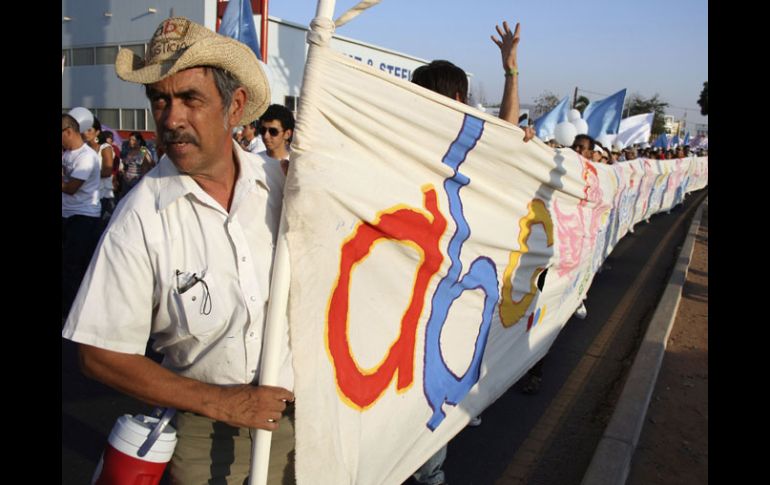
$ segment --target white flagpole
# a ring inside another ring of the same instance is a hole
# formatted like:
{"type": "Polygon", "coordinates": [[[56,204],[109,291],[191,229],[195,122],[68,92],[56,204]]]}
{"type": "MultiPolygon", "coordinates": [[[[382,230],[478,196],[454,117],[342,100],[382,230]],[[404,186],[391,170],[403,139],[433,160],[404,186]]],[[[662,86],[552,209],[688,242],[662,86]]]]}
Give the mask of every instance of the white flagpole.
{"type": "Polygon", "coordinates": [[[334,9],[336,0],[319,0],[317,7],[316,14],[316,18],[326,18],[330,20],[333,20],[334,9]]]}
{"type": "MultiPolygon", "coordinates": [[[[265,327],[264,344],[260,367],[260,373],[259,384],[264,385],[277,385],[279,372],[282,336],[285,331],[283,324],[287,311],[290,280],[290,262],[286,237],[286,230],[285,211],[282,215],[274,260],[265,327]]],[[[252,447],[252,456],[249,485],[266,485],[272,434],[270,431],[258,429],[252,447]]],[[[332,20],[336,0],[319,0],[317,7],[316,16],[332,20]]]]}

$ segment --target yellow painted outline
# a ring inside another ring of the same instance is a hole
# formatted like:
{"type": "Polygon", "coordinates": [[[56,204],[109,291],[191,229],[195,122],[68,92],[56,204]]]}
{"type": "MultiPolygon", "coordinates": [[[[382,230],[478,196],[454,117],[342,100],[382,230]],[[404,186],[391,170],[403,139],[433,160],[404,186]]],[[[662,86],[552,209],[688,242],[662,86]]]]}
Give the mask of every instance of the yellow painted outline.
{"type": "Polygon", "coordinates": [[[503,276],[502,298],[499,307],[501,322],[505,328],[509,328],[520,321],[525,314],[534,297],[537,290],[537,277],[546,268],[537,266],[530,279],[530,292],[523,295],[521,299],[515,301],[512,296],[513,288],[514,273],[519,265],[522,255],[530,251],[527,243],[532,232],[532,227],[538,224],[542,225],[546,233],[548,248],[554,244],[553,233],[553,223],[549,212],[543,201],[539,199],[533,199],[528,205],[528,214],[520,219],[519,224],[520,231],[518,240],[520,249],[516,251],[511,251],[508,264],[503,276]]]}

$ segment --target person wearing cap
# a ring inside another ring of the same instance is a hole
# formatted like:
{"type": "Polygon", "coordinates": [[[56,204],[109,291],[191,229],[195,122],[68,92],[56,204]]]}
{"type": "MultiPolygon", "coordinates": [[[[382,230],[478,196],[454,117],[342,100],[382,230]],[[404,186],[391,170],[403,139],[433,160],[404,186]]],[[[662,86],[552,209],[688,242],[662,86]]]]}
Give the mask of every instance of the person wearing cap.
{"type": "Polygon", "coordinates": [[[611,148],[610,158],[609,160],[609,164],[613,164],[619,162],[621,154],[621,149],[619,145],[613,144],[611,148]]]}
{"type": "MultiPolygon", "coordinates": [[[[89,112],[90,118],[77,120],[70,114],[62,114],[62,147],[64,151],[62,156],[61,205],[62,267],[61,271],[62,285],[62,317],[67,315],[83,278],[99,238],[101,226],[100,180],[101,164],[97,153],[85,143],[83,135],[90,128],[94,118],[89,112]]],[[[81,112],[74,109],[69,112],[79,117],[81,112]]]]}
{"type": "Polygon", "coordinates": [[[81,367],[86,375],[154,406],[176,408],[177,445],[167,470],[172,484],[242,483],[248,478],[251,462],[252,428],[273,431],[268,483],[293,483],[293,377],[287,327],[282,336],[280,387],[258,384],[271,267],[282,205],[281,171],[233,143],[232,128],[260,117],[270,102],[268,81],[254,53],[246,45],[218,34],[181,16],[163,20],[150,41],[145,59],[136,58],[130,50],[120,49],[115,62],[115,71],[122,80],[144,84],[164,156],[120,202],[94,256],[62,334],[79,345],[81,367]],[[163,355],[162,366],[144,355],[149,338],[155,350],[163,355]]]}

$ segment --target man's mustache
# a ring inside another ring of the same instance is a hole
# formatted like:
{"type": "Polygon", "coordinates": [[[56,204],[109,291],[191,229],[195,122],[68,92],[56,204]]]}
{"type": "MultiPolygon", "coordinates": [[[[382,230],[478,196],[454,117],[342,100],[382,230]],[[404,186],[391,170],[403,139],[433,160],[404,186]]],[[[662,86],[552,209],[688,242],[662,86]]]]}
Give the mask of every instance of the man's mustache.
{"type": "Polygon", "coordinates": [[[190,143],[198,146],[199,142],[197,138],[192,134],[180,131],[165,131],[161,133],[161,142],[166,145],[173,143],[190,143]]]}

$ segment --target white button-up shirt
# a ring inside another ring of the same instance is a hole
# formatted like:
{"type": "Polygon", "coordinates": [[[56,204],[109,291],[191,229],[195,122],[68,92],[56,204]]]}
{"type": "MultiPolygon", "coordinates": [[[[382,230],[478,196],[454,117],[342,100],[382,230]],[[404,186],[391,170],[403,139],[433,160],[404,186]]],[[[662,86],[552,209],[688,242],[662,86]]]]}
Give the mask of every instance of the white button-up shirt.
{"type": "MultiPolygon", "coordinates": [[[[143,354],[149,337],[153,338],[153,348],[164,355],[163,366],[183,376],[214,384],[237,384],[257,382],[272,262],[281,213],[283,173],[260,158],[236,146],[240,167],[229,214],[190,177],[181,174],[166,156],[121,202],[96,251],[62,333],[67,339],[118,352],[143,354]]],[[[293,374],[286,330],[279,385],[293,389],[293,374]]]]}

